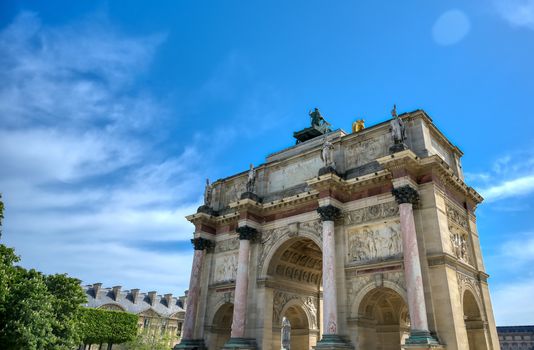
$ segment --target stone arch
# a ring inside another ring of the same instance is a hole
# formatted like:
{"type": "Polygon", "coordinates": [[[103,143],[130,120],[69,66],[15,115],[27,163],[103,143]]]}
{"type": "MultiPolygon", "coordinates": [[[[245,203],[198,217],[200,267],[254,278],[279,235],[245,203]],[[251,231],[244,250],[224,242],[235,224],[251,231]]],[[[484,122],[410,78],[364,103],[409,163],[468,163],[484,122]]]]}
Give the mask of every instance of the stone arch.
{"type": "Polygon", "coordinates": [[[225,302],[217,308],[211,320],[211,335],[212,339],[209,340],[211,344],[210,349],[221,349],[224,345],[230,338],[232,321],[233,315],[234,304],[227,302],[225,302]]]}
{"type": "Polygon", "coordinates": [[[462,296],[462,305],[467,337],[467,342],[469,346],[469,350],[486,350],[488,349],[486,333],[486,328],[481,311],[480,303],[475,294],[470,288],[466,288],[462,296]]]}
{"type": "MultiPolygon", "coordinates": [[[[368,293],[374,289],[381,287],[375,282],[370,282],[360,289],[357,293],[350,305],[351,317],[355,318],[359,316],[359,308],[363,300],[368,293]]],[[[394,291],[399,294],[402,298],[405,304],[407,305],[407,292],[403,287],[396,283],[388,280],[384,280],[381,285],[382,287],[390,289],[394,291]]]]}
{"type": "Polygon", "coordinates": [[[357,347],[361,349],[399,349],[409,335],[410,325],[409,314],[404,290],[394,283],[389,281],[385,281],[380,286],[375,283],[371,283],[365,286],[358,294],[356,299],[357,303],[356,313],[357,327],[357,347]]]}
{"type": "MultiPolygon", "coordinates": [[[[290,348],[293,350],[308,350],[310,347],[310,339],[309,335],[310,331],[310,316],[302,302],[297,299],[290,300],[284,307],[282,314],[284,318],[289,320],[291,327],[290,348]]],[[[275,328],[281,327],[281,324],[275,328]]]]}
{"type": "Polygon", "coordinates": [[[269,295],[266,304],[272,311],[272,332],[270,336],[270,343],[271,349],[280,349],[282,344],[281,332],[283,317],[289,319],[292,324],[291,328],[292,340],[292,350],[307,350],[316,345],[319,337],[320,311],[320,301],[322,278],[322,252],[315,236],[303,234],[283,235],[278,237],[269,254],[269,260],[265,260],[265,274],[268,278],[269,284],[273,290],[269,295]]]}
{"type": "Polygon", "coordinates": [[[296,307],[301,309],[304,314],[306,317],[306,322],[304,323],[308,329],[311,329],[316,321],[314,322],[313,316],[311,314],[309,309],[300,298],[298,299],[294,299],[290,300],[283,306],[281,314],[284,315],[287,313],[288,309],[296,307]]]}
{"type": "Polygon", "coordinates": [[[270,264],[274,255],[278,252],[281,247],[285,245],[289,242],[296,239],[301,238],[305,238],[309,239],[315,243],[322,250],[322,240],[319,232],[309,228],[300,228],[296,234],[290,234],[289,229],[285,230],[281,237],[269,247],[262,249],[268,249],[265,255],[264,261],[261,263],[263,264],[259,274],[261,276],[266,276],[270,264]]]}

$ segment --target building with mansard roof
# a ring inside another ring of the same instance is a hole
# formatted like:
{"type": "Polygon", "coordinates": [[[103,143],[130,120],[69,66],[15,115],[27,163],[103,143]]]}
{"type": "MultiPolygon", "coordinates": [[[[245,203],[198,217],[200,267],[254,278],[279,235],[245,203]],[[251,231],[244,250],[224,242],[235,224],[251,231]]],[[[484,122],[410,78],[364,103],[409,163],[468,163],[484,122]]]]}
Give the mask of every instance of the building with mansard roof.
{"type": "Polygon", "coordinates": [[[156,291],[151,291],[144,293],[138,289],[122,290],[121,286],[115,286],[111,288],[103,288],[101,283],[83,286],[87,299],[86,307],[110,310],[122,311],[138,315],[138,326],[140,330],[147,330],[155,332],[161,335],[166,335],[175,340],[172,345],[176,344],[180,340],[185,313],[186,296],[175,297],[171,294],[158,295],[156,291]]]}
{"type": "Polygon", "coordinates": [[[497,327],[497,330],[501,347],[501,350],[534,350],[534,325],[525,325],[521,326],[501,326],[497,327]]]}

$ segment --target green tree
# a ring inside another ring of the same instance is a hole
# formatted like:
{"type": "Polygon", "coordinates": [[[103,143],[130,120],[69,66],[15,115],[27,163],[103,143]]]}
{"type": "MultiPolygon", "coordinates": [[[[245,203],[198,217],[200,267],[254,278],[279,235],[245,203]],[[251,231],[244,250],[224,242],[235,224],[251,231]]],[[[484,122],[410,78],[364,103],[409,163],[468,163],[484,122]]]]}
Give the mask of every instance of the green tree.
{"type": "Polygon", "coordinates": [[[85,308],[82,312],[83,344],[108,344],[108,350],[114,344],[121,344],[132,340],[136,337],[138,316],[134,314],[118,311],[114,311],[106,310],[85,308]]]}
{"type": "Polygon", "coordinates": [[[81,281],[77,279],[69,277],[65,274],[57,274],[45,276],[45,283],[49,292],[54,315],[52,324],[53,328],[53,332],[56,338],[56,347],[70,349],[80,344],[82,340],[82,326],[80,318],[82,312],[82,308],[81,304],[87,301],[84,291],[80,286],[81,281]]]}
{"type": "MultiPolygon", "coordinates": [[[[52,349],[56,350],[65,349],[71,349],[79,344],[81,340],[81,333],[80,314],[85,297],[80,281],[62,274],[46,276],[33,269],[28,270],[16,265],[20,259],[15,253],[14,249],[0,243],[0,348],[7,350],[16,349],[33,350],[52,349]]],[[[0,200],[0,226],[3,215],[4,205],[0,200]]]]}

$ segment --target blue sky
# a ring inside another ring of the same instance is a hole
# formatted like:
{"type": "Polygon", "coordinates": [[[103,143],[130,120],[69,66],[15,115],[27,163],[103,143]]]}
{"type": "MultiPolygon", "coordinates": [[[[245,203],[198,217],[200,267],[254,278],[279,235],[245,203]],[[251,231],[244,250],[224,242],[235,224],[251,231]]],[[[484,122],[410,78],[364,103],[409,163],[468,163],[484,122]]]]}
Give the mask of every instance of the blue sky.
{"type": "Polygon", "coordinates": [[[352,120],[364,118],[368,126],[387,119],[393,102],[401,113],[419,108],[427,111],[441,130],[466,153],[462,161],[468,182],[487,199],[478,209],[478,224],[498,325],[534,324],[534,225],[531,218],[534,204],[534,149],[532,107],[534,94],[534,0],[361,2],[349,1],[192,2],[164,1],[149,5],[141,1],[4,1],[0,5],[0,186],[7,209],[2,241],[16,248],[24,265],[49,273],[66,272],[85,281],[180,294],[187,288],[192,250],[188,241],[194,228],[182,217],[195,211],[201,201],[204,178],[216,179],[247,169],[249,163],[263,163],[265,155],[293,144],[292,133],[308,124],[307,110],[317,106],[334,127],[349,130],[352,120]]]}

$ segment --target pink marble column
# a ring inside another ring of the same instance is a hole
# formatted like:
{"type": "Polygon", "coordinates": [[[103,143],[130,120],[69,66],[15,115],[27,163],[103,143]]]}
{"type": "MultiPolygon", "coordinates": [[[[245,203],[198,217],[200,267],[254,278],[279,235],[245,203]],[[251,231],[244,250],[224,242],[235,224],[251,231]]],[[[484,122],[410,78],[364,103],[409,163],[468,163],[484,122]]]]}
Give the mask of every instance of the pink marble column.
{"type": "Polygon", "coordinates": [[[334,335],[338,334],[337,301],[336,275],[335,238],[335,229],[334,222],[335,218],[339,216],[341,210],[331,205],[320,207],[317,210],[321,217],[322,221],[323,259],[323,332],[326,335],[334,335]]]}
{"type": "Polygon", "coordinates": [[[407,185],[401,187],[395,188],[392,192],[399,205],[401,233],[402,237],[404,262],[404,272],[407,291],[408,306],[410,317],[411,327],[410,337],[406,340],[406,344],[437,344],[437,342],[430,334],[428,324],[424,292],[420,259],[413,210],[413,205],[419,201],[419,196],[417,190],[407,185]]]}
{"type": "Polygon", "coordinates": [[[404,271],[407,289],[408,306],[410,315],[411,329],[416,330],[428,331],[428,325],[421,269],[415,226],[412,203],[401,203],[399,205],[404,261],[404,271]]]}
{"type": "Polygon", "coordinates": [[[231,331],[231,338],[244,338],[245,332],[245,325],[247,301],[248,277],[248,271],[250,248],[250,240],[240,240],[236,281],[234,306],[233,319],[231,331]]]}
{"type": "Polygon", "coordinates": [[[191,240],[194,246],[194,254],[187,300],[187,305],[183,328],[183,334],[182,338],[189,340],[194,338],[194,329],[196,322],[196,317],[198,305],[198,300],[200,293],[200,281],[203,262],[205,254],[205,249],[209,247],[211,243],[211,241],[199,237],[191,240]]]}
{"type": "Polygon", "coordinates": [[[337,290],[335,280],[335,251],[334,228],[334,221],[324,221],[323,224],[323,301],[323,310],[324,314],[323,319],[323,328],[325,334],[337,334],[337,326],[338,322],[337,317],[337,290]]]}
{"type": "Polygon", "coordinates": [[[245,333],[246,316],[247,302],[248,280],[250,252],[250,240],[254,238],[257,232],[254,228],[246,226],[238,227],[237,231],[239,235],[240,241],[238,257],[238,262],[235,292],[233,317],[231,331],[231,338],[245,338],[245,333]]]}

